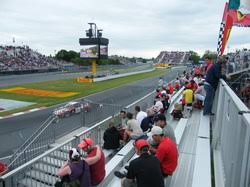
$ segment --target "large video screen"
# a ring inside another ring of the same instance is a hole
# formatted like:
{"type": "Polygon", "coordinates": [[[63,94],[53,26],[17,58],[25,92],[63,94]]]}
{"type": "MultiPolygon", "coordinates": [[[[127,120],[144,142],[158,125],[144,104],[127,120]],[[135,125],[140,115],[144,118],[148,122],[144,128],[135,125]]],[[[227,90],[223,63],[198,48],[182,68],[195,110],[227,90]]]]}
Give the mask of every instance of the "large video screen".
{"type": "Polygon", "coordinates": [[[100,55],[103,56],[108,56],[108,46],[105,45],[101,45],[100,48],[100,55]]]}
{"type": "Polygon", "coordinates": [[[85,47],[81,49],[80,53],[80,57],[83,58],[98,58],[99,54],[98,47],[98,45],[85,45],[87,46],[83,46],[85,47]]]}

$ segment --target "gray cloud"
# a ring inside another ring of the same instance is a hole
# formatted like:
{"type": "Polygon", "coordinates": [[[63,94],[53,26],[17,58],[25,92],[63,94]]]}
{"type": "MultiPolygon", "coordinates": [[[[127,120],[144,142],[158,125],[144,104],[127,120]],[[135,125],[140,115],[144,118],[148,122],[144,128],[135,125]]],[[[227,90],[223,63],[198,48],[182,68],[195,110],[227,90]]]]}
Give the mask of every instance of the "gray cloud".
{"type": "MultiPolygon", "coordinates": [[[[141,56],[148,57],[157,56],[161,50],[195,50],[201,53],[208,49],[212,50],[216,50],[219,28],[224,6],[224,2],[219,2],[216,0],[196,0],[192,1],[188,0],[139,0],[135,1],[131,0],[94,0],[90,1],[76,0],[72,1],[64,0],[45,0],[41,1],[27,0],[1,0],[0,5],[0,23],[1,27],[0,34],[0,42],[4,44],[11,44],[13,36],[18,44],[27,44],[41,52],[47,54],[53,54],[54,50],[67,49],[80,50],[78,39],[85,36],[85,31],[88,27],[88,22],[95,22],[98,26],[104,30],[104,37],[110,38],[109,54],[117,54],[127,56],[141,56]]],[[[245,31],[238,29],[233,29],[229,44],[233,49],[243,45],[249,46],[250,40],[245,31]]]]}

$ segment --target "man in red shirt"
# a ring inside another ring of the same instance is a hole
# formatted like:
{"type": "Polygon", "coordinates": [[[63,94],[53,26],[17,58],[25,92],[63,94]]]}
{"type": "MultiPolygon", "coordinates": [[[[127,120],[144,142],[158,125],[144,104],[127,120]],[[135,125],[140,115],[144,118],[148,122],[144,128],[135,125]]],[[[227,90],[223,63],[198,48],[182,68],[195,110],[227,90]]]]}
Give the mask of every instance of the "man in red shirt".
{"type": "Polygon", "coordinates": [[[160,161],[161,168],[163,175],[167,177],[167,176],[172,175],[175,170],[177,166],[178,160],[178,152],[176,143],[172,141],[169,137],[164,137],[162,128],[158,126],[154,126],[151,131],[152,135],[152,139],[153,138],[155,142],[159,143],[159,144],[156,151],[156,156],[160,161]]]}
{"type": "Polygon", "coordinates": [[[87,152],[87,157],[86,155],[85,161],[89,164],[90,168],[91,178],[91,182],[92,186],[96,186],[104,179],[105,175],[105,157],[103,152],[99,146],[98,145],[94,145],[94,141],[90,138],[84,138],[80,144],[78,144],[79,149],[80,148],[84,150],[83,151],[87,152]]]}

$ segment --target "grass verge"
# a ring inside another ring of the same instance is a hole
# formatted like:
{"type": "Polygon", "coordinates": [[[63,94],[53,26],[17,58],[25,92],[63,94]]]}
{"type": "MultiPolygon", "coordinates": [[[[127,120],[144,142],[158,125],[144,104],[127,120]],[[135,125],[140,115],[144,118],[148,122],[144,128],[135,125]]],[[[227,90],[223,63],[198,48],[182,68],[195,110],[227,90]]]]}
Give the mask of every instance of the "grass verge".
{"type": "Polygon", "coordinates": [[[39,83],[23,84],[4,88],[21,87],[53,91],[72,92],[78,92],[78,94],[70,97],[61,98],[55,97],[50,97],[38,96],[22,94],[13,93],[1,91],[2,87],[0,90],[0,98],[7,99],[11,99],[21,101],[32,102],[37,104],[26,107],[21,108],[0,113],[0,116],[5,116],[14,113],[23,111],[34,108],[41,107],[46,107],[61,103],[75,99],[79,98],[99,92],[112,88],[120,86],[125,84],[130,83],[147,78],[167,73],[169,70],[164,69],[160,70],[155,70],[151,72],[133,75],[114,79],[100,82],[90,83],[77,83],[76,78],[70,79],[51,81],[41,82],[39,83]]]}

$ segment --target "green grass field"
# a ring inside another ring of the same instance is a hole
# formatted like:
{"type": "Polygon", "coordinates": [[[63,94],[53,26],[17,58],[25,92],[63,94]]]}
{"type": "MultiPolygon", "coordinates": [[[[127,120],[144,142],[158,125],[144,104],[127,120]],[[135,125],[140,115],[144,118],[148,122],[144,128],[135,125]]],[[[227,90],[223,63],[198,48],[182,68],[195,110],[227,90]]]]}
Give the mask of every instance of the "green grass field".
{"type": "Polygon", "coordinates": [[[69,97],[62,98],[54,97],[49,97],[37,96],[22,94],[13,93],[1,91],[2,87],[0,90],[0,98],[7,99],[11,99],[21,101],[32,102],[37,104],[26,107],[0,113],[0,116],[4,116],[13,113],[23,111],[34,108],[39,107],[46,107],[68,101],[95,93],[100,92],[105,90],[123,85],[129,83],[139,80],[158,75],[163,74],[170,70],[155,70],[151,72],[134,75],[129,76],[100,82],[92,83],[79,83],[74,79],[70,79],[53,81],[49,81],[37,83],[17,85],[15,86],[7,87],[5,88],[21,87],[52,91],[75,92],[79,92],[79,94],[69,97]]]}

